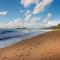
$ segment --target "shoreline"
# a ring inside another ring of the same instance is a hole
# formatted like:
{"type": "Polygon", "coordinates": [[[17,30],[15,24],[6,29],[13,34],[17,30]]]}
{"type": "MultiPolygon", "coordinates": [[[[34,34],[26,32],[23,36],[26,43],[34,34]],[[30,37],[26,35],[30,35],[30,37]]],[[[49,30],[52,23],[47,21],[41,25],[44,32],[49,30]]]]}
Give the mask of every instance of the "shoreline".
{"type": "Polygon", "coordinates": [[[22,41],[21,42],[14,45],[6,48],[0,49],[0,60],[38,60],[36,59],[41,60],[60,60],[60,31],[50,31],[52,32],[48,32],[35,37],[22,41]]]}
{"type": "Polygon", "coordinates": [[[9,39],[1,41],[0,42],[0,48],[5,48],[13,45],[22,41],[23,39],[23,41],[27,39],[29,39],[42,34],[52,31],[50,30],[44,30],[42,31],[35,31],[24,35],[19,37],[10,39],[8,40],[9,39]]]}

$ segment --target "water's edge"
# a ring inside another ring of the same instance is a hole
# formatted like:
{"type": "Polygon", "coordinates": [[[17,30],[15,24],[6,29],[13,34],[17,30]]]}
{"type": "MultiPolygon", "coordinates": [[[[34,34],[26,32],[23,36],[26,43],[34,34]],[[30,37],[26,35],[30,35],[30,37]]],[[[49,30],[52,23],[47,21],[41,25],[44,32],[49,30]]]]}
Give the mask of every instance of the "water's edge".
{"type": "Polygon", "coordinates": [[[47,31],[36,31],[29,33],[25,35],[23,35],[20,37],[14,38],[4,41],[0,43],[0,48],[5,48],[17,43],[22,41],[23,40],[24,40],[37,36],[48,32],[51,31],[51,30],[47,31]]]}

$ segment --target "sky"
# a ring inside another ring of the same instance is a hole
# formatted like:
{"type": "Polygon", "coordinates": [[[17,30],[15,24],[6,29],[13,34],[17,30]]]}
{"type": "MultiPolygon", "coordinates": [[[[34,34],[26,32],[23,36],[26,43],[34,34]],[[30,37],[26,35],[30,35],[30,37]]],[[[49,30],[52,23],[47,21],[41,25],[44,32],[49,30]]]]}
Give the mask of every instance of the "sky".
{"type": "Polygon", "coordinates": [[[24,27],[31,28],[36,28],[47,27],[54,26],[60,23],[60,0],[0,0],[0,28],[15,28],[20,27],[20,28],[24,27]]]}

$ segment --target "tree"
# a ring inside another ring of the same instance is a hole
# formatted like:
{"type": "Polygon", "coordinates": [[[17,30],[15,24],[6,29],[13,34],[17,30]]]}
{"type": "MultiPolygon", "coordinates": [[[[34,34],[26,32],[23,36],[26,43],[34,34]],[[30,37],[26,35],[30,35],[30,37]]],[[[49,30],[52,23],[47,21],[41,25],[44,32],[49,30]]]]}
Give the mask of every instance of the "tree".
{"type": "Polygon", "coordinates": [[[57,25],[60,26],[60,24],[57,25]]]}

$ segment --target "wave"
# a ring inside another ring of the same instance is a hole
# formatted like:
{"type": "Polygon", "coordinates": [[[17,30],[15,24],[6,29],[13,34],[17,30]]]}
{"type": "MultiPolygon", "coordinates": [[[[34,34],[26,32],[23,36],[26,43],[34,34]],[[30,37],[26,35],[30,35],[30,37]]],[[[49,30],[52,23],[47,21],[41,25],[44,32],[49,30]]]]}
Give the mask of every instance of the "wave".
{"type": "Polygon", "coordinates": [[[0,40],[4,40],[12,38],[20,37],[29,33],[29,31],[27,30],[22,30],[10,29],[0,29],[0,40]]]}
{"type": "MultiPolygon", "coordinates": [[[[28,30],[20,30],[22,29],[16,30],[11,30],[13,29],[9,30],[2,30],[2,32],[5,32],[2,34],[0,34],[0,48],[4,48],[10,46],[19,42],[23,40],[25,40],[33,37],[44,33],[48,32],[50,31],[42,31],[38,30],[40,31],[28,30]]],[[[1,29],[0,31],[1,32],[1,29]]]]}

